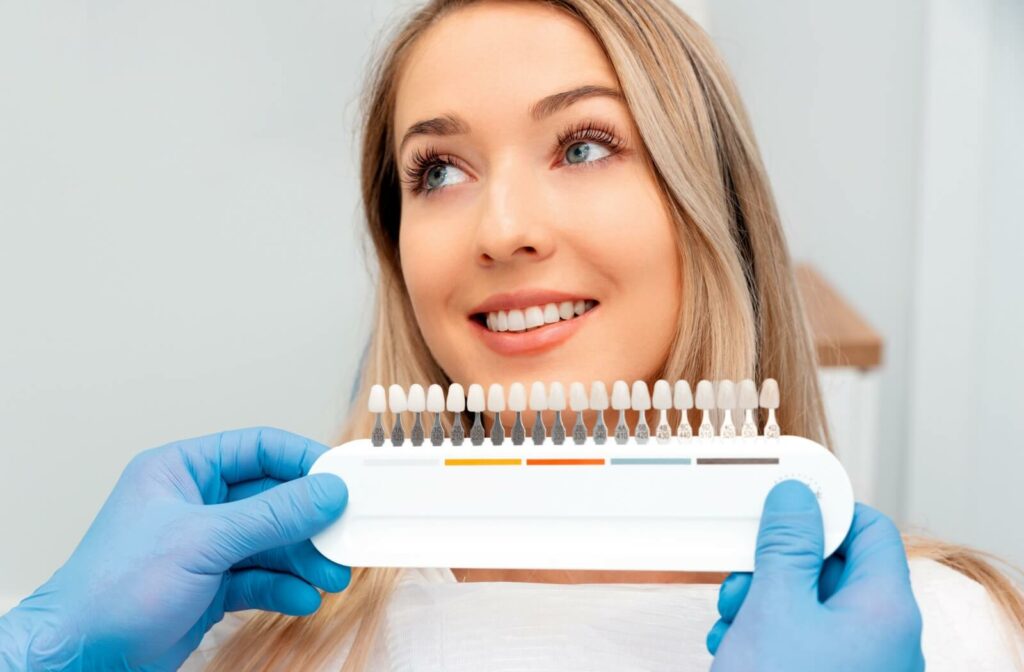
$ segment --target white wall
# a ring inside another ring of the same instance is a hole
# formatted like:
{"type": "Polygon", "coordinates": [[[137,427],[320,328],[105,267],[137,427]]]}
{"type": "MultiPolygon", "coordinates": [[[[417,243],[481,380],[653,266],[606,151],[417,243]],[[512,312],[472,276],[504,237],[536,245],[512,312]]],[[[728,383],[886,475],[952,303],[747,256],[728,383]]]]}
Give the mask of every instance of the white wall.
{"type": "Polygon", "coordinates": [[[81,537],[127,460],[137,451],[172,439],[258,423],[272,424],[328,442],[335,438],[365,335],[368,288],[353,226],[359,213],[354,122],[365,56],[391,4],[320,2],[116,3],[0,2],[0,430],[3,464],[0,474],[0,596],[25,595],[61,564],[81,537]]]}
{"type": "Polygon", "coordinates": [[[1018,201],[1024,173],[1024,6],[1016,0],[867,0],[860,2],[709,0],[711,30],[736,75],[761,143],[795,256],[814,262],[884,336],[876,504],[910,530],[978,546],[1024,565],[1024,488],[1024,438],[1017,427],[1024,404],[1024,360],[1020,346],[1024,332],[1024,221],[1018,201]]]}
{"type": "Polygon", "coordinates": [[[876,466],[875,504],[896,517],[902,516],[905,487],[906,423],[914,246],[925,2],[921,0],[841,2],[810,0],[709,0],[711,32],[732,69],[750,113],[779,204],[793,256],[813,263],[885,338],[884,364],[880,372],[879,460],[876,466]]]}
{"type": "Polygon", "coordinates": [[[914,344],[910,406],[908,518],[945,537],[977,545],[1024,565],[1024,478],[1024,439],[1019,420],[1024,408],[1024,219],[1020,204],[1024,167],[1024,5],[1015,0],[966,3],[955,0],[931,0],[929,14],[923,144],[915,283],[918,290],[913,312],[914,344]]]}

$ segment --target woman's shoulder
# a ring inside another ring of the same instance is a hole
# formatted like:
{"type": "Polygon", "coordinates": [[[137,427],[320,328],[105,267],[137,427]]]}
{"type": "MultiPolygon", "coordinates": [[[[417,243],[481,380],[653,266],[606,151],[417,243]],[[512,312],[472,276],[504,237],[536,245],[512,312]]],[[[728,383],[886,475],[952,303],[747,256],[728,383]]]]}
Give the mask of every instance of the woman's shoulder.
{"type": "Polygon", "coordinates": [[[934,560],[923,558],[911,558],[909,562],[912,589],[921,611],[923,624],[922,645],[929,671],[968,670],[975,672],[1003,672],[1007,670],[1024,669],[1024,636],[1012,625],[984,586],[958,571],[934,560]]]}

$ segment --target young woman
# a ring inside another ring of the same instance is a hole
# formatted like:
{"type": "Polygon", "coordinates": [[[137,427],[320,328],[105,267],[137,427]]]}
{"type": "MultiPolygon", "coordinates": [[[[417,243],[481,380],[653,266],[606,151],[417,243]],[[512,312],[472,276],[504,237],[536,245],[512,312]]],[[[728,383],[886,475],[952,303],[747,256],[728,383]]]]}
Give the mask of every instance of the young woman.
{"type": "MultiPolygon", "coordinates": [[[[778,214],[741,101],[718,54],[702,30],[668,0],[431,1],[408,19],[371,73],[364,110],[362,194],[379,267],[376,321],[358,396],[343,438],[369,436],[371,419],[362,409],[370,384],[476,382],[777,378],[782,394],[780,421],[786,432],[829,443],[809,339],[778,214]],[[586,312],[524,330],[498,331],[493,313],[583,300],[586,312]]],[[[589,669],[706,669],[711,659],[703,642],[715,615],[718,575],[455,570],[356,569],[345,592],[327,595],[317,614],[301,619],[273,614],[229,616],[212,630],[184,669],[244,669],[589,669]]],[[[1012,669],[1024,627],[1024,602],[1012,583],[969,549],[908,540],[913,587],[924,618],[923,647],[930,670],[1012,669]]]]}

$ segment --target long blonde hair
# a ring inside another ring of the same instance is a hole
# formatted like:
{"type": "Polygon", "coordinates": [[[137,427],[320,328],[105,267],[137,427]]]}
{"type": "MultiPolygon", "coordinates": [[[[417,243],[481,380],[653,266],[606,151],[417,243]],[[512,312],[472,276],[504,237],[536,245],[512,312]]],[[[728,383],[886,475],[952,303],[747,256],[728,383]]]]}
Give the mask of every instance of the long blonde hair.
{"type": "MultiPolygon", "coordinates": [[[[816,361],[776,206],[743,105],[724,63],[704,31],[669,0],[533,0],[568,13],[590,29],[611,62],[646,149],[651,170],[661,186],[676,225],[684,298],[678,333],[659,377],[668,379],[777,378],[781,391],[780,423],[788,432],[831,445],[816,373],[816,361]]],[[[401,199],[394,152],[393,119],[396,81],[411,47],[423,32],[449,12],[481,0],[430,0],[403,23],[370,69],[362,106],[363,121],[361,186],[367,226],[377,260],[377,297],[373,332],[356,399],[365,400],[371,383],[451,382],[431,354],[420,333],[403,279],[398,244],[401,199]]],[[[316,668],[323,665],[344,638],[352,638],[352,647],[342,672],[361,671],[370,655],[384,608],[402,570],[356,567],[349,587],[340,594],[326,594],[318,613],[301,619],[267,612],[253,616],[220,651],[208,669],[218,671],[316,668]]],[[[1011,581],[972,550],[928,540],[907,538],[908,554],[933,558],[982,583],[1018,629],[1024,631],[1024,600],[1011,581]]],[[[369,435],[372,418],[354,406],[340,440],[369,435]]]]}

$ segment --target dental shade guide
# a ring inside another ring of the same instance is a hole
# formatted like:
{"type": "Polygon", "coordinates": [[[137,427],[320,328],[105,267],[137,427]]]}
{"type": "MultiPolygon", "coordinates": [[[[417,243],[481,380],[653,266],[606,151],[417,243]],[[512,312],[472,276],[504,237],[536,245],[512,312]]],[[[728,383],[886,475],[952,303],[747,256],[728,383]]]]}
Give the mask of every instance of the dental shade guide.
{"type": "Polygon", "coordinates": [[[776,415],[780,400],[778,383],[768,377],[759,390],[753,380],[699,380],[694,396],[687,381],[655,381],[652,395],[645,381],[613,381],[611,402],[604,382],[573,383],[566,388],[559,382],[503,386],[471,384],[466,395],[461,385],[421,387],[371,385],[366,408],[375,416],[370,438],[347,442],[322,454],[309,473],[333,472],[345,480],[350,496],[342,517],[311,540],[330,560],[353,567],[442,567],[698,571],[752,571],[763,501],[774,484],[792,478],[807,483],[819,500],[825,532],[824,556],[831,555],[846,535],[853,517],[853,491],[845,471],[832,453],[810,439],[782,434],[776,415]],[[609,405],[620,413],[614,442],[608,443],[603,416],[609,405]],[[694,406],[703,413],[698,437],[693,437],[685,412],[694,406]],[[569,443],[560,413],[567,407],[576,414],[569,443]],[[469,443],[465,443],[461,415],[467,410],[474,414],[469,443]],[[654,443],[644,415],[652,408],[658,413],[654,443]],[[423,440],[422,412],[434,414],[428,442],[423,440]],[[528,437],[521,413],[535,411],[536,418],[528,437]],[[501,413],[515,414],[509,437],[505,435],[501,413]],[[639,415],[632,434],[624,421],[627,409],[639,415]],[[670,408],[681,413],[674,434],[667,419],[670,408]],[[549,434],[540,416],[547,411],[556,418],[549,434]],[[402,414],[413,415],[408,438],[403,427],[402,414]],[[769,411],[759,434],[758,408],[769,411]],[[393,414],[389,443],[384,415],[393,414]],[[485,419],[492,430],[485,444],[485,419]],[[445,437],[445,418],[453,420],[445,437]]]}

